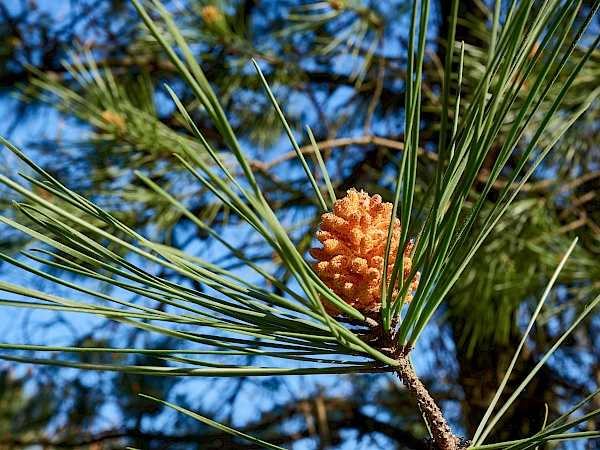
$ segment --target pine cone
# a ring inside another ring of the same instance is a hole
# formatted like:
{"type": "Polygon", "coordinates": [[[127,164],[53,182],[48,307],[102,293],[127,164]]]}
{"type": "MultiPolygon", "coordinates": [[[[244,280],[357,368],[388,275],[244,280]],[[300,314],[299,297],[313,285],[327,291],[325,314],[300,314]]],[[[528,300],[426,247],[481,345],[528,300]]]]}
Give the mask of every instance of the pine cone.
{"type": "MultiPolygon", "coordinates": [[[[392,210],[392,203],[382,203],[382,198],[378,194],[371,197],[364,191],[358,192],[354,188],[347,191],[347,196],[335,202],[333,213],[326,213],[321,216],[320,230],[316,234],[317,239],[323,244],[323,248],[312,248],[309,254],[318,261],[312,265],[319,277],[328,287],[347,303],[362,312],[374,309],[381,306],[381,287],[386,245],[392,210]]],[[[389,286],[393,266],[395,262],[401,233],[400,219],[395,218],[389,257],[387,281],[389,286]]],[[[410,242],[404,250],[404,269],[403,284],[407,279],[413,266],[409,256],[414,243],[410,242]]],[[[409,303],[412,299],[411,293],[417,288],[420,274],[418,272],[411,282],[408,295],[405,303],[409,303]]],[[[321,297],[326,311],[331,315],[341,314],[340,310],[321,297]]],[[[397,279],[393,289],[393,296],[398,295],[399,287],[397,279]]]]}

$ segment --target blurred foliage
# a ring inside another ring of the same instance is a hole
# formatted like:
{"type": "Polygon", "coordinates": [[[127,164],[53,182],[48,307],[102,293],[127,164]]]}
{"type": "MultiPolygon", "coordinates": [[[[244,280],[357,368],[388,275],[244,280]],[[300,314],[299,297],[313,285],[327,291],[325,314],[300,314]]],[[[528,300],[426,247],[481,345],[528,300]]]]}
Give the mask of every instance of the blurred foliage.
{"type": "MultiPolygon", "coordinates": [[[[258,261],[270,261],[280,280],[289,279],[270,252],[254,244],[234,214],[218,206],[210,193],[191,182],[189,174],[173,163],[180,142],[198,147],[177,110],[167,98],[164,82],[176,92],[211,145],[227,155],[223,141],[152,36],[143,28],[129,3],[117,0],[76,0],[56,3],[0,1],[0,93],[13,114],[0,125],[4,137],[18,136],[39,120],[48,120],[52,134],[27,137],[31,153],[69,187],[106,208],[133,229],[143,229],[160,241],[208,255],[225,268],[234,261],[222,261],[208,235],[189,230],[189,221],[131,175],[137,168],[168,191],[211,227],[244,243],[239,247],[258,261]]],[[[393,183],[404,138],[404,107],[410,2],[353,0],[307,1],[226,0],[196,2],[181,0],[165,3],[193,49],[236,131],[251,152],[252,168],[270,203],[290,223],[290,233],[301,250],[308,250],[318,221],[316,203],[301,194],[310,188],[282,134],[282,127],[249,61],[256,58],[308,157],[314,158],[308,138],[300,131],[309,124],[324,154],[338,197],[352,186],[382,195],[388,202],[393,196],[393,183]]],[[[518,366],[526,374],[572,316],[598,294],[600,275],[600,49],[596,49],[553,119],[551,129],[559,130],[581,105],[590,103],[588,111],[570,128],[529,181],[448,296],[439,330],[431,330],[427,357],[431,362],[422,377],[457,426],[471,435],[490,400],[479,386],[494,388],[513,353],[519,335],[549,277],[574,235],[581,243],[561,275],[561,285],[544,312],[545,322],[536,329],[518,366]]],[[[89,381],[66,377],[47,377],[36,403],[22,392],[25,381],[4,370],[0,390],[0,429],[7,442],[40,442],[118,448],[128,445],[150,448],[244,448],[243,444],[166,411],[145,409],[137,395],[139,385],[177,397],[182,406],[223,417],[210,402],[178,397],[177,388],[165,382],[120,375],[95,380],[104,390],[91,390],[89,381]],[[103,419],[102,406],[111,404],[124,418],[122,427],[103,419]],[[173,423],[153,435],[146,423],[158,424],[167,416],[173,423]],[[54,410],[59,392],[62,406],[54,410]],[[63,416],[50,418],[50,409],[63,416]]],[[[421,419],[407,413],[408,394],[386,375],[356,376],[344,391],[313,386],[285,402],[272,401],[267,409],[246,420],[240,430],[286,446],[304,438],[313,446],[354,442],[366,449],[384,445],[424,448],[421,419]]],[[[539,377],[539,381],[515,407],[538,419],[548,404],[550,418],[598,387],[600,380],[599,318],[592,317],[539,377]]],[[[431,27],[425,64],[417,189],[424,196],[437,160],[443,66],[445,59],[449,2],[439,0],[432,3],[431,27]]],[[[464,40],[464,64],[460,101],[463,107],[471,102],[489,52],[491,3],[474,0],[461,2],[455,56],[464,40]]],[[[531,72],[515,75],[517,106],[522,103],[549,55],[533,46],[531,72]]],[[[494,189],[485,194],[490,206],[516,171],[520,179],[528,169],[514,165],[532,136],[523,135],[494,189]]],[[[161,343],[147,341],[103,322],[87,339],[110,347],[118,339],[128,339],[156,349],[161,343]]],[[[513,413],[513,423],[503,423],[490,441],[517,439],[538,425],[513,413]]],[[[286,392],[283,380],[239,381],[227,397],[230,421],[243,384],[255,383],[258,389],[286,392]]],[[[0,247],[15,254],[29,244],[20,236],[1,228],[0,247]]],[[[472,190],[472,202],[480,197],[500,147],[486,161],[472,190]]],[[[549,105],[574,66],[569,61],[543,101],[549,105]]],[[[497,143],[506,141],[512,121],[525,119],[512,116],[498,131],[497,143]]],[[[13,172],[29,170],[1,156],[0,164],[13,172]]],[[[10,198],[0,191],[0,209],[9,216],[10,198]]],[[[589,35],[600,33],[600,18],[596,14],[589,35]]],[[[598,2],[585,1],[578,21],[598,2]]],[[[544,118],[538,115],[528,118],[530,131],[544,118]]],[[[575,61],[587,48],[574,49],[575,61]]],[[[541,137],[539,153],[551,135],[541,137]]],[[[61,202],[50,191],[47,200],[61,202]]],[[[587,429],[598,429],[600,424],[591,422],[587,429]]]]}
{"type": "Polygon", "coordinates": [[[43,434],[44,428],[49,424],[55,413],[58,400],[53,384],[46,385],[46,392],[41,392],[37,395],[31,395],[29,391],[31,383],[27,383],[34,373],[30,370],[24,375],[18,375],[14,369],[9,367],[0,371],[0,449],[11,448],[9,443],[14,435],[25,441],[39,439],[43,434]],[[27,384],[29,389],[25,389],[27,384]]]}

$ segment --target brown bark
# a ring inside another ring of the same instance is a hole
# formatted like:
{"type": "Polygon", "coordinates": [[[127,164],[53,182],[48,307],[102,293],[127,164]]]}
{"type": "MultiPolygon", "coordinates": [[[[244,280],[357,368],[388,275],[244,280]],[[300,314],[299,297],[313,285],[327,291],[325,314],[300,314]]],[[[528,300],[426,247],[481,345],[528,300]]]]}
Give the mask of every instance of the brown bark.
{"type": "Polygon", "coordinates": [[[420,410],[424,415],[431,430],[435,443],[440,450],[455,450],[460,448],[459,439],[452,431],[439,408],[425,387],[419,379],[406,359],[402,355],[398,360],[400,364],[396,370],[397,374],[403,383],[416,400],[420,410]]]}

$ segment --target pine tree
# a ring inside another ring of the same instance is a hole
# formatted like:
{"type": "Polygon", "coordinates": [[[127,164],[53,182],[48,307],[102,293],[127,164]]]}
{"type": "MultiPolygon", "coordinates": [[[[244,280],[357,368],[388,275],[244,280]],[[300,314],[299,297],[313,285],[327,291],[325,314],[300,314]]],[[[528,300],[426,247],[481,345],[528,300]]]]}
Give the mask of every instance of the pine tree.
{"type": "Polygon", "coordinates": [[[258,374],[280,389],[280,375],[351,374],[352,396],[317,388],[308,398],[277,401],[239,429],[257,445],[289,445],[304,438],[323,446],[350,441],[345,429],[359,430],[362,442],[381,433],[396,447],[428,448],[421,438],[429,432],[437,449],[467,445],[455,431],[460,429],[473,444],[514,441],[515,448],[534,448],[557,438],[598,438],[596,307],[598,300],[598,145],[595,121],[598,115],[598,2],[388,2],[333,1],[282,5],[278,2],[146,3],[97,2],[82,21],[106,33],[102,40],[76,43],[63,53],[60,42],[74,38],[72,30],[40,29],[41,58],[23,25],[34,9],[12,18],[1,34],[9,60],[34,62],[34,66],[4,65],[2,84],[22,82],[20,96],[37,105],[47,103],[84,130],[76,140],[37,141],[34,159],[3,140],[15,156],[4,171],[2,260],[45,280],[41,287],[1,282],[0,288],[17,296],[1,304],[88,313],[104,320],[78,341],[54,346],[2,344],[4,360],[118,372],[104,379],[132,425],[94,433],[103,396],[84,381],[73,384],[73,398],[89,400],[56,407],[66,419],[53,442],[158,448],[166,442],[188,448],[221,444],[239,449],[246,444],[223,436],[237,431],[191,412],[210,413],[186,396],[168,397],[182,376],[237,376],[234,391],[258,374]],[[177,432],[142,429],[142,419],[169,412],[165,404],[188,415],[177,432]],[[427,373],[416,375],[409,358],[434,360],[427,373]],[[362,411],[368,404],[387,414],[388,420],[362,411]],[[22,356],[15,350],[39,351],[43,354],[22,356]],[[543,365],[549,348],[554,358],[543,365]],[[400,389],[395,374],[409,389],[400,389]]]}

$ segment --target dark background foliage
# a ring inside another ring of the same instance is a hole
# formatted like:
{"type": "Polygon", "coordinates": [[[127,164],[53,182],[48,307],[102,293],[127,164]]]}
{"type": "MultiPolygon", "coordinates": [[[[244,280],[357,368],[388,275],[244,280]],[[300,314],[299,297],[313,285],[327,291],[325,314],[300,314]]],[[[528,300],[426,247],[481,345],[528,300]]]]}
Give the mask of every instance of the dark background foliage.
{"type": "MultiPolygon", "coordinates": [[[[225,234],[239,221],[225,209],[215,207],[207,193],[195,186],[173,163],[173,136],[189,133],[163,89],[167,82],[194,114],[198,127],[217,149],[225,145],[155,41],[146,33],[130,3],[118,0],[4,1],[0,2],[0,93],[3,105],[2,136],[20,138],[44,166],[74,190],[99,201],[131,227],[153,233],[155,238],[183,248],[211,248],[208,236],[191,229],[188,222],[131,176],[132,169],[142,169],[159,185],[173,188],[198,216],[225,234]],[[82,71],[95,65],[115,84],[104,90],[96,81],[84,82],[66,68],[78,61],[82,71]],[[46,120],[50,125],[37,135],[27,135],[26,130],[46,120]],[[85,102],[65,102],[66,92],[76,92],[85,102]]],[[[330,164],[338,197],[353,186],[391,199],[403,135],[409,1],[331,1],[314,11],[306,1],[249,0],[213,2],[182,1],[166,3],[190,43],[251,158],[253,168],[271,203],[296,223],[306,219],[308,225],[293,234],[300,249],[308,249],[318,222],[315,200],[302,195],[309,190],[256,75],[249,67],[249,58],[256,58],[296,131],[309,124],[330,164]]],[[[572,316],[599,292],[600,214],[599,114],[600,52],[598,48],[557,115],[557,124],[584,102],[592,106],[559,143],[526,186],[441,308],[437,327],[430,328],[420,350],[419,374],[456,429],[472,436],[509,362],[529,314],[570,240],[579,235],[580,243],[522,356],[507,391],[518,385],[572,316]]],[[[140,376],[81,373],[36,367],[26,374],[3,362],[0,374],[0,448],[22,448],[35,442],[51,448],[122,448],[127,445],[143,448],[255,448],[137,397],[141,391],[209,415],[276,444],[314,448],[347,444],[347,448],[427,448],[422,440],[427,432],[410,395],[389,375],[357,375],[338,381],[325,377],[314,380],[248,379],[212,380],[196,385],[191,396],[189,382],[140,376]],[[249,400],[262,403],[251,407],[253,414],[243,413],[249,400]]],[[[519,439],[541,428],[547,406],[550,419],[600,386],[599,319],[592,316],[543,369],[488,441],[519,439]]],[[[451,1],[434,0],[425,66],[418,186],[423,191],[431,181],[439,137],[440,97],[451,1]]],[[[485,60],[489,33],[489,2],[460,1],[457,41],[465,42],[465,69],[461,100],[467,103],[478,72],[478,61],[485,60]]],[[[44,329],[69,328],[72,345],[109,346],[116,341],[137,347],[166,348],[169,342],[157,342],[108,322],[96,323],[85,333],[59,315],[43,320],[44,329]]],[[[236,232],[240,247],[259,261],[269,261],[273,256],[236,232]]],[[[28,243],[2,227],[0,246],[15,253],[28,243]]],[[[481,192],[496,154],[491,152],[472,191],[473,199],[481,192]]],[[[504,185],[500,179],[486,197],[492,203],[504,185]]],[[[103,358],[141,364],[123,355],[99,355],[103,358]]],[[[10,170],[22,169],[0,155],[0,165],[10,170]]],[[[0,192],[0,208],[6,209],[11,199],[0,192]]],[[[217,256],[215,261],[227,268],[236,263],[217,256]]],[[[509,163],[501,179],[507,179],[516,168],[509,163]]],[[[600,17],[595,17],[591,33],[600,32],[600,17]]],[[[591,431],[600,427],[598,421],[586,424],[591,431]]],[[[287,273],[278,268],[278,277],[287,281],[287,273]]],[[[582,15],[592,1],[584,2],[582,15]]]]}

